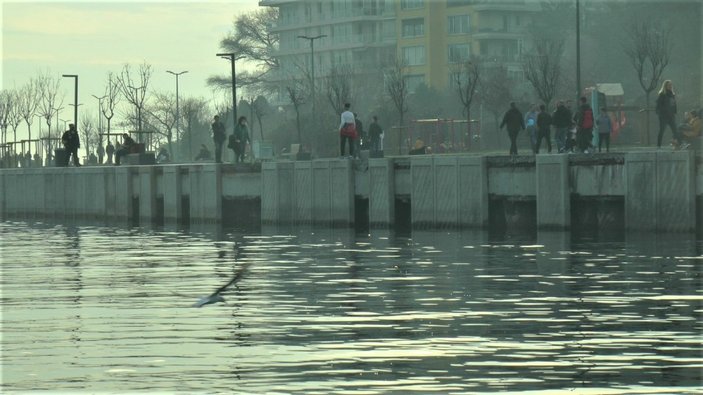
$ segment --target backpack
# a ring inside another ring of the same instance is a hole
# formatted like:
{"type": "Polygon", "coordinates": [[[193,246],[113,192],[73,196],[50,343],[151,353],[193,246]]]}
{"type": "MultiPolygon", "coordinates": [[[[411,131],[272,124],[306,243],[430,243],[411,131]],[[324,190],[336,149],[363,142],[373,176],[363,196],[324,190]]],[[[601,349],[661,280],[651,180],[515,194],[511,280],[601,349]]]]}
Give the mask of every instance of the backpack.
{"type": "Polygon", "coordinates": [[[593,113],[592,109],[588,108],[583,111],[583,114],[581,122],[581,128],[585,129],[592,128],[593,128],[594,122],[593,117],[593,113]]]}

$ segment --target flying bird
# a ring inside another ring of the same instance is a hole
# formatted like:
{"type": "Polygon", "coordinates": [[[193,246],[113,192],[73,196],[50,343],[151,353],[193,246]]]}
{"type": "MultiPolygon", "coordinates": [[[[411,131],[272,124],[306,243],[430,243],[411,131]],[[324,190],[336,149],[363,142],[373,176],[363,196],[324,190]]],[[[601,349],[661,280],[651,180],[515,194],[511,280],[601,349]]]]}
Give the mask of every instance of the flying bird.
{"type": "Polygon", "coordinates": [[[221,302],[225,302],[225,300],[220,294],[232,285],[238,282],[243,276],[247,268],[248,270],[249,262],[243,263],[230,281],[224,285],[218,288],[211,294],[207,296],[201,298],[191,307],[201,307],[210,304],[221,302]]]}

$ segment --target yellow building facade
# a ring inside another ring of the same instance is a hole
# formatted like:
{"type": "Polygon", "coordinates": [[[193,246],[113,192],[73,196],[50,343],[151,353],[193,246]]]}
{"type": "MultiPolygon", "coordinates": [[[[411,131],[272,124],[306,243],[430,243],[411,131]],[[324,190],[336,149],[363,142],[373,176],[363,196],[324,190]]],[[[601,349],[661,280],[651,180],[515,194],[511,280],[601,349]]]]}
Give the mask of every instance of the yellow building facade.
{"type": "Polygon", "coordinates": [[[535,4],[528,4],[523,0],[490,1],[480,0],[397,0],[396,5],[396,28],[398,57],[403,60],[406,67],[406,75],[411,91],[420,83],[439,90],[443,90],[449,87],[452,72],[456,64],[471,57],[478,57],[484,62],[488,61],[504,64],[513,78],[521,78],[522,69],[519,58],[524,46],[525,30],[536,10],[535,4]]]}

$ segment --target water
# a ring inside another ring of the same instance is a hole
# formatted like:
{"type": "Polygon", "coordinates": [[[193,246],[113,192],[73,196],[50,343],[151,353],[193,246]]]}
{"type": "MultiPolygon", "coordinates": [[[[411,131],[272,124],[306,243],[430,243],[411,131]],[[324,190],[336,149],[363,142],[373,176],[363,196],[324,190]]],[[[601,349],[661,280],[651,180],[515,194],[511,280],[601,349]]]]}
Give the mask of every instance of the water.
{"type": "Polygon", "coordinates": [[[383,231],[358,236],[352,230],[308,229],[286,232],[268,230],[248,235],[233,231],[159,231],[122,228],[2,222],[1,231],[2,350],[2,392],[185,393],[428,394],[511,392],[528,393],[698,393],[703,390],[701,243],[685,235],[625,236],[609,241],[574,240],[566,233],[541,233],[520,239],[493,240],[484,232],[414,232],[410,238],[383,231]],[[242,269],[241,279],[221,294],[226,302],[193,309],[194,302],[230,281],[242,269]]]}

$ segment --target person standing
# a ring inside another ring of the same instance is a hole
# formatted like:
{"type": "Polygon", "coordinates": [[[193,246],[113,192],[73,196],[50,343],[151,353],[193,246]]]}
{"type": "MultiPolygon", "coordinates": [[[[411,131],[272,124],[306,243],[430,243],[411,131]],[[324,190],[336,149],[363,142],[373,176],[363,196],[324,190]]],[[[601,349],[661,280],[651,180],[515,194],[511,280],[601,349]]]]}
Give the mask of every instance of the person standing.
{"type": "Polygon", "coordinates": [[[341,137],[340,146],[341,156],[344,157],[345,145],[348,141],[349,149],[349,156],[353,158],[354,156],[354,141],[357,137],[354,114],[350,110],[350,103],[345,103],[345,111],[341,115],[341,122],[339,127],[340,139],[341,137]]]}
{"type": "Polygon", "coordinates": [[[113,156],[115,152],[115,147],[111,142],[109,139],[106,147],[105,151],[107,155],[107,163],[108,165],[113,163],[113,156]]]}
{"type": "Polygon", "coordinates": [[[537,117],[537,123],[538,133],[536,145],[535,150],[535,154],[538,154],[539,152],[542,139],[546,139],[548,153],[551,153],[552,149],[551,138],[551,132],[552,118],[546,109],[546,105],[542,104],[540,106],[540,112],[537,117]]]}
{"type": "Polygon", "coordinates": [[[509,154],[514,157],[518,154],[517,147],[517,137],[519,132],[525,129],[525,125],[523,117],[515,102],[510,102],[510,108],[504,115],[500,128],[506,127],[511,142],[509,154]]]}
{"type": "Polygon", "coordinates": [[[572,115],[570,110],[565,105],[563,101],[558,101],[557,107],[552,116],[553,124],[556,130],[555,133],[555,139],[559,153],[565,152],[568,134],[572,126],[572,115]]]}
{"type": "Polygon", "coordinates": [[[661,148],[662,140],[665,129],[668,125],[672,132],[674,148],[677,148],[681,140],[679,136],[675,121],[675,117],[677,110],[676,100],[672,82],[671,80],[665,80],[662,85],[661,89],[659,90],[656,105],[656,112],[659,118],[659,130],[657,142],[658,148],[661,148]]]}
{"type": "Polygon", "coordinates": [[[233,133],[233,143],[231,148],[233,149],[235,158],[234,159],[235,163],[244,161],[244,156],[247,144],[249,143],[249,134],[247,124],[247,120],[245,116],[240,116],[238,122],[233,133]]]}
{"type": "Polygon", "coordinates": [[[536,105],[532,105],[529,111],[525,115],[525,128],[528,134],[530,141],[531,147],[533,152],[536,152],[537,136],[537,124],[538,108],[536,105]]]}
{"type": "Polygon", "coordinates": [[[226,141],[226,136],[224,124],[219,120],[219,116],[215,115],[211,126],[213,134],[213,138],[215,147],[215,163],[222,163],[222,150],[225,139],[226,141]]]}
{"type": "Polygon", "coordinates": [[[359,158],[361,149],[366,147],[367,143],[366,141],[366,137],[364,133],[363,124],[359,117],[358,113],[354,113],[355,125],[357,136],[355,143],[355,149],[356,157],[359,158]]]}
{"type": "Polygon", "coordinates": [[[98,160],[98,164],[102,164],[103,162],[104,157],[105,153],[105,148],[100,144],[99,143],[97,150],[98,160]]]}
{"type": "Polygon", "coordinates": [[[73,162],[76,167],[80,166],[78,155],[78,148],[80,148],[80,139],[76,129],[75,124],[71,123],[68,130],[63,133],[62,138],[62,142],[67,152],[66,160],[68,160],[72,154],[73,157],[73,162]]]}
{"type": "Polygon", "coordinates": [[[369,127],[370,147],[370,152],[375,155],[378,155],[381,151],[381,137],[383,134],[383,128],[379,125],[377,116],[374,115],[372,118],[372,122],[369,127]]]}
{"type": "Polygon", "coordinates": [[[593,110],[587,101],[587,97],[581,97],[579,110],[576,114],[576,122],[577,128],[576,142],[578,150],[583,153],[588,153],[588,149],[591,144],[592,132],[594,124],[593,110]]]}
{"type": "Polygon", "coordinates": [[[609,152],[610,140],[610,135],[612,131],[612,123],[609,115],[607,112],[605,107],[600,108],[600,114],[596,124],[597,124],[598,131],[599,135],[598,150],[599,154],[601,151],[602,144],[605,140],[606,152],[609,152]]]}

